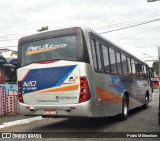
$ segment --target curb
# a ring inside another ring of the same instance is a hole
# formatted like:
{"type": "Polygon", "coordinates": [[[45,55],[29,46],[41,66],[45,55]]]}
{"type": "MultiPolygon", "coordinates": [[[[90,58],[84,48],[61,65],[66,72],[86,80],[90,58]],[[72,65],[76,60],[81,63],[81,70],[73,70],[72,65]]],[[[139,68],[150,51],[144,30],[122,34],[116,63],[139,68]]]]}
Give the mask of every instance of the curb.
{"type": "Polygon", "coordinates": [[[11,121],[13,122],[9,122],[5,123],[7,122],[3,123],[2,124],[1,126],[0,124],[0,129],[1,129],[12,126],[23,124],[29,123],[33,121],[41,120],[44,119],[40,116],[32,118],[30,118],[21,120],[11,121]]]}

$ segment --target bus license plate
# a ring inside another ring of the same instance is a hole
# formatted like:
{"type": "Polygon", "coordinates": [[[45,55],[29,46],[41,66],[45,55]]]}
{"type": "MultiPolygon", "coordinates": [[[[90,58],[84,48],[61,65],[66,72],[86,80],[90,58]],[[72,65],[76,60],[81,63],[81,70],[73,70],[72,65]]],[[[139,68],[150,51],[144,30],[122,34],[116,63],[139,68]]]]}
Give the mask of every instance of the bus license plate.
{"type": "Polygon", "coordinates": [[[44,115],[56,115],[57,111],[56,113],[56,110],[44,110],[44,115]]]}

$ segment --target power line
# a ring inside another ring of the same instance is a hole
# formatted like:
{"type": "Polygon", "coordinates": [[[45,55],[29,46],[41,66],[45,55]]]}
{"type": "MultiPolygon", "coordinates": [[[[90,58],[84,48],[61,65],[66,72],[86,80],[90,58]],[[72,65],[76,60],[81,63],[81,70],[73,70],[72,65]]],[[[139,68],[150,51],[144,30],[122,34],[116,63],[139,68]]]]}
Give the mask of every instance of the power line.
{"type": "Polygon", "coordinates": [[[93,26],[97,29],[103,29],[110,28],[119,27],[126,26],[139,23],[142,22],[150,20],[153,20],[158,18],[158,20],[160,16],[158,17],[153,19],[153,16],[152,18],[148,18],[147,16],[147,18],[135,19],[130,20],[129,18],[129,21],[123,21],[109,24],[108,25],[108,21],[106,25],[106,22],[102,23],[104,24],[98,27],[95,27],[95,25],[93,26]]]}
{"type": "Polygon", "coordinates": [[[113,32],[125,29],[134,27],[146,24],[154,22],[159,21],[160,19],[155,19],[153,20],[147,21],[140,23],[128,26],[124,27],[111,30],[99,33],[99,34],[103,34],[111,32],[113,32]]]}
{"type": "Polygon", "coordinates": [[[106,23],[110,23],[110,21],[112,25],[112,21],[114,24],[114,22],[118,23],[116,22],[122,21],[126,21],[127,20],[132,21],[138,19],[142,19],[140,20],[145,19],[146,19],[146,17],[150,18],[148,17],[154,17],[158,16],[159,18],[160,15],[156,13],[160,13],[157,11],[152,12],[154,13],[150,13],[148,12],[144,14],[143,12],[143,14],[133,15],[129,17],[130,18],[123,18],[125,17],[121,18],[111,19],[106,21],[100,22],[102,21],[96,22],[86,23],[89,25],[90,24],[95,26],[95,24],[98,25],[100,25],[104,23],[105,22],[106,23]],[[133,18],[131,19],[130,17],[131,17],[133,18]]]}
{"type": "MultiPolygon", "coordinates": [[[[109,23],[108,27],[109,26],[113,25],[115,26],[119,26],[119,24],[123,24],[124,26],[124,23],[128,23],[128,22],[137,20],[141,19],[142,20],[146,20],[146,18],[149,18],[155,16],[153,17],[158,16],[160,16],[159,14],[154,14],[159,12],[156,11],[155,13],[151,14],[150,13],[138,15],[132,16],[132,20],[129,19],[131,18],[124,18],[112,19],[108,21],[90,22],[92,23],[82,24],[82,26],[85,25],[94,25],[94,29],[97,25],[98,27],[96,28],[102,28],[102,26],[103,24],[106,28],[106,22],[107,24],[109,23]],[[117,22],[116,23],[116,24],[113,23],[117,22]]],[[[0,33],[0,37],[3,36],[21,35],[22,33],[22,31],[11,31],[7,33],[6,31],[6,34],[2,32],[0,33]],[[17,33],[14,32],[19,32],[17,33]]],[[[29,29],[27,30],[23,30],[23,34],[27,34],[32,32],[36,32],[36,30],[32,29],[34,30],[29,29]],[[24,33],[25,32],[27,33],[24,33]]]]}
{"type": "MultiPolygon", "coordinates": [[[[107,28],[109,27],[113,27],[122,26],[122,25],[130,23],[130,21],[133,21],[131,22],[135,21],[140,20],[138,19],[145,20],[149,18],[150,17],[144,17],[145,16],[144,14],[142,15],[143,17],[140,16],[137,16],[136,14],[136,18],[133,18],[133,16],[132,16],[132,20],[129,19],[131,18],[125,18],[115,19],[115,20],[113,19],[108,21],[96,22],[88,23],[89,26],[89,24],[94,25],[94,28],[99,29],[99,28],[102,29],[100,28],[104,29],[103,27],[107,28]],[[108,24],[109,22],[109,25],[106,26],[106,22],[108,24]],[[126,20],[123,20],[124,19],[126,20]],[[120,21],[122,22],[119,22],[120,21]]],[[[1,32],[0,35],[0,37],[7,36],[12,36],[16,35],[14,36],[18,35],[27,34],[31,33],[31,31],[33,32],[34,30],[24,30],[22,34],[22,31],[14,31],[14,33],[9,32],[10,33],[5,34],[1,32]],[[21,32],[19,33],[15,33],[16,32],[21,32]],[[24,33],[25,32],[27,33],[24,33]]],[[[160,16],[159,14],[155,15],[154,13],[154,17],[156,16],[160,16]]],[[[147,16],[149,16],[153,17],[153,15],[148,15],[147,13],[147,16]]],[[[132,24],[134,24],[133,22],[132,24]]]]}
{"type": "MultiPolygon", "coordinates": [[[[111,32],[113,32],[125,29],[138,26],[146,24],[153,22],[159,21],[160,19],[160,18],[156,19],[155,19],[142,22],[136,23],[133,24],[132,22],[133,25],[131,25],[119,28],[107,31],[98,33],[101,34],[103,34],[111,32]]],[[[0,41],[4,41],[13,40],[19,40],[19,38],[14,38],[12,39],[1,39],[0,41]]],[[[121,22],[121,24],[122,24],[122,23],[121,22]]],[[[120,24],[120,26],[121,26],[121,25],[120,24]]],[[[9,37],[8,36],[8,38],[9,38],[9,37]]]]}
{"type": "Polygon", "coordinates": [[[154,28],[148,30],[147,28],[147,31],[142,32],[137,34],[127,35],[126,34],[124,35],[119,36],[116,38],[113,39],[120,40],[126,40],[136,38],[138,38],[144,35],[146,35],[146,33],[152,32],[158,29],[156,28],[158,27],[154,27],[154,28]]]}
{"type": "MultiPolygon", "coordinates": [[[[129,28],[138,26],[142,25],[153,22],[159,21],[160,19],[158,18],[159,19],[155,19],[147,21],[136,23],[135,24],[131,23],[134,25],[131,25],[124,27],[111,30],[104,32],[98,33],[101,34],[112,32],[121,30],[129,28]]],[[[19,40],[19,38],[15,38],[11,39],[1,39],[0,41],[14,40],[19,40]]]]}

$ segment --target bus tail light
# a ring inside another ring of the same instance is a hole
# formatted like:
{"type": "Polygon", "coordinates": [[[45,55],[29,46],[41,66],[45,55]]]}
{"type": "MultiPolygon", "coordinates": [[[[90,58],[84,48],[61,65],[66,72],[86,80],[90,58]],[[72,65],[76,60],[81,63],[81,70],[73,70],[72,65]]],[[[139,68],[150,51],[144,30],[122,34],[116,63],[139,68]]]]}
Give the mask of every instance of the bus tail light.
{"type": "Polygon", "coordinates": [[[19,102],[24,103],[23,97],[22,94],[22,82],[20,81],[18,81],[18,94],[19,102]]]}
{"type": "Polygon", "coordinates": [[[80,77],[80,90],[79,103],[80,103],[90,100],[91,96],[89,87],[88,82],[86,77],[80,77]]]}

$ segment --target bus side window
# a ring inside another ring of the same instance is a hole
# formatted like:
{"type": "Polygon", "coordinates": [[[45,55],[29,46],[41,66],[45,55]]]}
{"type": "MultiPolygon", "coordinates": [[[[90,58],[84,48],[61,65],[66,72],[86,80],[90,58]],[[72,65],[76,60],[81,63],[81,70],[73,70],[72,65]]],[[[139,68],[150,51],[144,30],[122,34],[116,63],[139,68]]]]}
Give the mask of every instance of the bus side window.
{"type": "Polygon", "coordinates": [[[97,40],[96,43],[96,47],[97,55],[98,69],[99,71],[103,71],[102,63],[101,58],[101,46],[99,42],[97,40]]]}
{"type": "Polygon", "coordinates": [[[143,67],[141,63],[140,64],[140,78],[143,79],[143,67]]]}
{"type": "Polygon", "coordinates": [[[102,46],[103,58],[104,66],[105,72],[110,72],[110,67],[109,60],[108,47],[107,46],[103,44],[102,46]]]}
{"type": "Polygon", "coordinates": [[[138,65],[139,65],[137,61],[135,61],[135,71],[136,69],[137,78],[140,78],[140,74],[138,69],[138,65]]]}
{"type": "Polygon", "coordinates": [[[122,64],[123,74],[124,76],[128,76],[128,66],[127,62],[126,57],[125,55],[121,54],[122,60],[122,64]]]}
{"type": "Polygon", "coordinates": [[[137,78],[137,76],[135,66],[135,62],[132,58],[131,61],[132,68],[133,78],[137,78]]]}
{"type": "Polygon", "coordinates": [[[112,73],[117,74],[117,68],[116,64],[115,51],[113,49],[109,48],[109,52],[110,56],[109,54],[110,58],[111,70],[112,73]]]}
{"type": "Polygon", "coordinates": [[[143,78],[147,78],[147,74],[146,67],[147,66],[143,65],[143,78]]]}
{"type": "Polygon", "coordinates": [[[95,39],[91,39],[91,44],[92,56],[94,68],[97,70],[98,66],[97,68],[97,60],[95,46],[95,39]]]}
{"type": "Polygon", "coordinates": [[[118,74],[122,75],[122,69],[121,60],[121,56],[119,52],[116,52],[117,65],[118,74]]]}
{"type": "Polygon", "coordinates": [[[128,56],[127,58],[128,66],[128,76],[132,76],[131,77],[133,76],[132,73],[132,71],[131,60],[128,56]]]}

